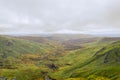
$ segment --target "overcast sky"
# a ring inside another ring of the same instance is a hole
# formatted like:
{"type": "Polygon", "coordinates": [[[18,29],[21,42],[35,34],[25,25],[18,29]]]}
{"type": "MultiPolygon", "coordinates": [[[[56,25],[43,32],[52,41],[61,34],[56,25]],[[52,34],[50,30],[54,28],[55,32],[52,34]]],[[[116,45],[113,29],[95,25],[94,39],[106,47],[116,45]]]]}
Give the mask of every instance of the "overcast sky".
{"type": "Polygon", "coordinates": [[[98,34],[119,34],[120,32],[120,0],[0,0],[0,33],[5,34],[5,33],[12,34],[16,34],[29,33],[33,34],[40,33],[79,33],[98,34]]]}

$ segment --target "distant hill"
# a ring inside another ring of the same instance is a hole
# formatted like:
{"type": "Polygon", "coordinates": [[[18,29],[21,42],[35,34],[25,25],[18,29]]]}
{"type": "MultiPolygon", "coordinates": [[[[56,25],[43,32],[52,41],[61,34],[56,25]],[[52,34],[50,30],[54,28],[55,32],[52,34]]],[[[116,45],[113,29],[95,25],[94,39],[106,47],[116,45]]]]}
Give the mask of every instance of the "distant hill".
{"type": "Polygon", "coordinates": [[[106,42],[115,41],[113,42],[117,41],[120,41],[120,37],[103,37],[105,38],[101,38],[100,42],[106,42]]]}
{"type": "Polygon", "coordinates": [[[29,36],[31,35],[27,36],[16,36],[16,38],[28,40],[32,41],[46,44],[50,44],[54,46],[62,45],[66,50],[73,50],[78,49],[82,47],[81,44],[94,42],[98,40],[99,39],[95,37],[90,35],[84,34],[52,34],[54,35],[42,36],[37,36],[33,35],[29,36]]]}
{"type": "Polygon", "coordinates": [[[79,49],[85,47],[82,45],[86,44],[96,42],[100,39],[96,37],[97,38],[93,37],[90,37],[92,38],[85,38],[73,39],[67,40],[62,42],[62,44],[64,44],[66,49],[71,50],[79,49]]]}
{"type": "Polygon", "coordinates": [[[31,41],[21,39],[17,39],[12,37],[4,36],[0,36],[0,55],[1,57],[14,56],[19,56],[20,54],[35,53],[43,54],[44,53],[49,53],[53,48],[54,50],[54,46],[44,44],[31,41]]]}
{"type": "Polygon", "coordinates": [[[41,43],[46,43],[50,41],[50,39],[49,41],[46,37],[36,36],[15,36],[15,38],[21,39],[28,40],[41,43]]]}
{"type": "Polygon", "coordinates": [[[88,38],[95,37],[90,35],[84,34],[54,34],[47,37],[50,39],[60,41],[64,41],[74,39],[84,38],[88,38]]]}

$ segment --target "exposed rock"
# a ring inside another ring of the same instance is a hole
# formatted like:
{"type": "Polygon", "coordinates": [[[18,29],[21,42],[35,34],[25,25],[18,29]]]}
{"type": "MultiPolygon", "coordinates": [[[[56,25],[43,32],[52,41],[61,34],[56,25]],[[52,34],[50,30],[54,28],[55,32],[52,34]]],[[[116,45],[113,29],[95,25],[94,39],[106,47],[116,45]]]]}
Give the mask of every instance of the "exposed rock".
{"type": "Polygon", "coordinates": [[[0,61],[0,67],[4,66],[3,65],[3,61],[1,59],[0,61]]]}
{"type": "Polygon", "coordinates": [[[53,78],[48,75],[48,72],[46,72],[42,71],[41,73],[43,77],[43,80],[57,80],[53,78]]]}
{"type": "Polygon", "coordinates": [[[16,80],[16,77],[15,77],[11,80],[16,80]]]}
{"type": "Polygon", "coordinates": [[[117,48],[112,50],[111,50],[105,54],[104,63],[110,62],[109,61],[109,56],[112,54],[116,56],[113,60],[110,61],[112,62],[117,61],[115,62],[120,62],[120,61],[119,49],[117,49],[117,48]]]}
{"type": "Polygon", "coordinates": [[[5,52],[2,54],[2,58],[7,58],[7,56],[5,52]]]}
{"type": "Polygon", "coordinates": [[[16,77],[13,77],[15,78],[9,79],[10,78],[0,76],[0,80],[16,80],[16,77]]]}
{"type": "Polygon", "coordinates": [[[57,70],[58,68],[55,64],[51,63],[53,64],[47,64],[47,65],[50,69],[57,70]]]}
{"type": "Polygon", "coordinates": [[[118,49],[115,49],[115,54],[117,58],[118,63],[120,60],[120,56],[118,52],[119,52],[118,49]]]}
{"type": "Polygon", "coordinates": [[[109,61],[108,58],[108,57],[110,53],[109,52],[105,54],[104,63],[107,63],[109,61]]]}
{"type": "Polygon", "coordinates": [[[57,80],[55,79],[50,77],[50,76],[46,76],[42,79],[45,80],[57,80]]]}
{"type": "Polygon", "coordinates": [[[13,45],[13,41],[9,40],[7,41],[6,42],[7,47],[8,46],[12,46],[13,45]]]}
{"type": "Polygon", "coordinates": [[[8,80],[8,78],[4,77],[0,77],[0,80],[8,80]]]}

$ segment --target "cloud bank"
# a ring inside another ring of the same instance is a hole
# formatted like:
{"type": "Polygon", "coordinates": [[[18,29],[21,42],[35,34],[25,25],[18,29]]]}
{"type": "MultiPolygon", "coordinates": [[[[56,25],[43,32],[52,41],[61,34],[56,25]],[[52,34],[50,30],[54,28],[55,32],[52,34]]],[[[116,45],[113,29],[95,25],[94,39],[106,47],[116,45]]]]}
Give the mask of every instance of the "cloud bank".
{"type": "Polygon", "coordinates": [[[119,34],[120,30],[120,0],[0,0],[0,33],[5,34],[11,34],[9,33],[16,34],[25,34],[23,33],[30,34],[28,33],[33,34],[40,33],[38,34],[45,33],[78,33],[97,34],[104,34],[102,33],[109,34],[119,34]]]}

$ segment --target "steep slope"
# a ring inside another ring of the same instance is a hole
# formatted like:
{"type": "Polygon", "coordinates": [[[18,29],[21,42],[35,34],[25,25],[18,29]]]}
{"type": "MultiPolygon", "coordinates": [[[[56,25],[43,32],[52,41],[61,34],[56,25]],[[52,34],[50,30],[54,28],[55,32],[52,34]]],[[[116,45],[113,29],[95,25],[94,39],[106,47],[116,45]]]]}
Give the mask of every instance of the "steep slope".
{"type": "Polygon", "coordinates": [[[75,70],[76,75],[73,76],[75,77],[82,76],[87,77],[91,75],[102,76],[109,78],[111,80],[119,80],[120,78],[120,42],[116,42],[114,43],[109,45],[101,49],[97,52],[96,52],[94,56],[88,60],[84,62],[80,68],[75,70]]]}
{"type": "Polygon", "coordinates": [[[60,71],[58,73],[54,74],[56,78],[56,76],[59,78],[61,77],[68,78],[77,78],[82,77],[86,78],[86,80],[115,80],[120,80],[120,41],[116,42],[115,42],[111,44],[105,45],[101,45],[97,44],[93,46],[93,45],[83,49],[78,50],[69,54],[61,59],[59,60],[66,60],[63,62],[67,61],[67,63],[64,63],[63,67],[61,67],[60,71]],[[97,78],[101,78],[102,79],[97,79],[97,78]],[[65,64],[66,64],[68,65],[66,66],[65,64]],[[59,76],[57,76],[58,75],[59,73],[59,76]]]}
{"type": "Polygon", "coordinates": [[[115,42],[101,49],[97,52],[96,52],[95,56],[97,57],[101,56],[104,57],[103,62],[104,63],[119,63],[120,61],[120,42],[118,41],[119,42],[115,42]]]}
{"type": "Polygon", "coordinates": [[[53,51],[54,47],[49,45],[44,44],[40,43],[42,44],[35,42],[30,41],[19,39],[17,39],[12,37],[0,36],[0,55],[1,57],[14,56],[14,57],[20,55],[20,54],[35,53],[42,53],[40,54],[45,53],[49,53],[52,49],[53,51]]]}
{"type": "Polygon", "coordinates": [[[48,58],[49,60],[50,54],[53,58],[53,56],[56,51],[56,47],[48,44],[40,43],[32,41],[20,39],[15,38],[8,36],[0,36],[0,79],[5,80],[3,79],[12,80],[15,78],[15,80],[36,80],[40,78],[41,78],[42,74],[40,73],[45,70],[43,69],[47,70],[46,69],[45,63],[47,63],[47,59],[49,62],[48,58]]]}

